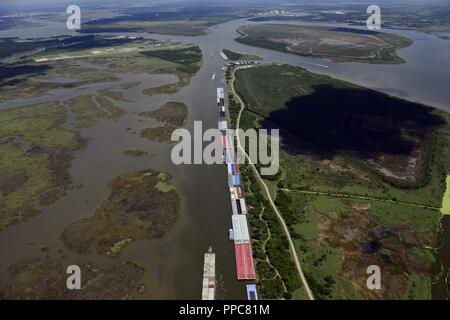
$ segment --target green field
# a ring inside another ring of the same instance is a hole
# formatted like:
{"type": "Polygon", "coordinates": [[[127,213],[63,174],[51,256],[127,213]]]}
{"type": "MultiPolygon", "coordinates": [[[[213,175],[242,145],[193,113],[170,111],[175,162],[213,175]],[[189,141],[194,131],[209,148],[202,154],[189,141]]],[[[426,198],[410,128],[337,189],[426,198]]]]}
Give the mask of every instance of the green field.
{"type": "Polygon", "coordinates": [[[172,83],[166,84],[156,87],[149,88],[144,90],[143,93],[150,96],[160,94],[172,94],[177,92],[180,88],[188,85],[192,76],[200,69],[202,62],[202,54],[200,48],[196,46],[187,46],[187,47],[156,50],[146,51],[141,53],[144,57],[155,58],[160,61],[171,64],[175,70],[171,72],[178,76],[179,80],[177,83],[172,83]]]}
{"type": "Polygon", "coordinates": [[[441,213],[444,214],[450,214],[450,176],[447,176],[446,179],[446,189],[444,195],[443,194],[441,213]]]}
{"type": "Polygon", "coordinates": [[[399,36],[390,34],[345,28],[316,27],[276,24],[262,24],[258,25],[248,25],[240,27],[238,31],[241,35],[236,41],[249,45],[305,56],[323,58],[327,58],[333,61],[343,61],[388,64],[404,63],[405,61],[396,54],[396,50],[402,48],[410,46],[413,42],[406,38],[399,36]]]}
{"type": "MultiPolygon", "coordinates": [[[[300,68],[283,65],[256,66],[236,71],[237,78],[235,87],[246,104],[241,120],[241,128],[279,128],[281,139],[280,165],[283,172],[276,180],[276,205],[282,214],[294,240],[309,284],[318,299],[418,299],[430,297],[430,288],[438,265],[436,249],[439,245],[440,211],[447,173],[447,155],[450,148],[449,114],[424,106],[408,102],[325,76],[317,75],[300,68]],[[383,271],[384,287],[376,292],[367,289],[365,267],[372,264],[379,265],[383,271]],[[414,168],[407,168],[412,159],[418,159],[414,168]],[[383,141],[388,141],[394,148],[383,148],[383,141]],[[402,128],[399,135],[394,127],[402,128]],[[396,112],[386,110],[383,106],[387,106],[396,112]],[[388,133],[384,138],[380,131],[388,133]],[[365,105],[359,102],[365,98],[365,105]]],[[[230,99],[230,114],[235,118],[238,105],[230,99]]],[[[258,269],[258,276],[264,278],[268,268],[258,269]]],[[[252,236],[258,241],[261,236],[253,231],[252,236]]],[[[252,229],[259,224],[250,218],[252,229]]],[[[257,203],[249,199],[249,208],[257,203]]],[[[279,227],[268,226],[268,232],[279,227]]]]}
{"type": "Polygon", "coordinates": [[[176,69],[181,72],[192,73],[196,73],[199,69],[201,65],[202,58],[202,54],[200,48],[196,46],[189,46],[187,47],[170,49],[166,49],[146,51],[142,52],[143,55],[149,57],[154,57],[180,65],[176,69]]]}

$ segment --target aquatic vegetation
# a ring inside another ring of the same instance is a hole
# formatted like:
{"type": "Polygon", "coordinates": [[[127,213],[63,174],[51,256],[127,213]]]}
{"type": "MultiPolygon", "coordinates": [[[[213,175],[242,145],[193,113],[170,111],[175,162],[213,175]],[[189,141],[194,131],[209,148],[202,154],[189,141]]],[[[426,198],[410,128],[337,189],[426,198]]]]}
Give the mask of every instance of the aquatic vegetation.
{"type": "Polygon", "coordinates": [[[78,133],[63,127],[66,120],[64,108],[57,102],[40,104],[3,110],[0,111],[0,229],[19,222],[39,213],[43,206],[53,203],[65,193],[71,182],[71,178],[68,171],[73,152],[83,147],[85,142],[78,133]]]}
{"type": "Polygon", "coordinates": [[[149,152],[137,149],[129,149],[122,152],[125,155],[133,157],[138,157],[147,156],[149,152]]]}
{"type": "Polygon", "coordinates": [[[0,292],[0,298],[4,299],[35,300],[73,300],[88,299],[115,300],[131,298],[137,292],[138,286],[138,281],[144,274],[145,269],[133,262],[122,262],[106,268],[90,263],[85,263],[80,266],[82,277],[82,290],[68,290],[66,285],[67,277],[66,268],[68,266],[49,258],[43,259],[38,258],[25,261],[9,266],[8,271],[12,283],[0,292]]]}
{"type": "Polygon", "coordinates": [[[140,136],[148,139],[152,141],[171,143],[171,137],[172,133],[177,127],[170,125],[165,124],[167,125],[146,128],[141,130],[140,135],[140,136]]]}
{"type": "Polygon", "coordinates": [[[187,106],[183,103],[170,101],[163,106],[157,109],[158,110],[143,112],[139,113],[140,116],[150,117],[155,119],[160,122],[164,122],[177,127],[182,126],[185,122],[187,118],[188,114],[187,106]]]}
{"type": "Polygon", "coordinates": [[[178,219],[180,212],[180,202],[177,190],[169,181],[171,175],[160,176],[160,172],[148,169],[139,171],[121,174],[109,183],[110,193],[107,199],[103,201],[92,216],[80,219],[64,229],[61,235],[61,240],[67,248],[83,254],[89,254],[94,251],[106,255],[118,255],[126,244],[138,240],[160,238],[171,229],[178,219]]]}
{"type": "Polygon", "coordinates": [[[200,48],[197,46],[188,46],[186,47],[157,50],[153,50],[141,52],[141,54],[147,57],[151,57],[156,58],[175,64],[175,68],[176,72],[172,72],[180,79],[175,83],[165,84],[158,87],[145,89],[143,93],[147,95],[168,94],[172,94],[178,92],[179,89],[188,85],[193,75],[200,69],[202,61],[202,54],[200,48]]]}
{"type": "Polygon", "coordinates": [[[140,135],[141,136],[153,141],[163,142],[167,142],[171,143],[171,136],[173,131],[184,124],[188,116],[188,110],[186,105],[182,103],[178,102],[169,102],[155,111],[141,112],[139,115],[153,118],[160,122],[164,122],[164,125],[155,127],[151,127],[147,128],[141,130],[140,135]]]}

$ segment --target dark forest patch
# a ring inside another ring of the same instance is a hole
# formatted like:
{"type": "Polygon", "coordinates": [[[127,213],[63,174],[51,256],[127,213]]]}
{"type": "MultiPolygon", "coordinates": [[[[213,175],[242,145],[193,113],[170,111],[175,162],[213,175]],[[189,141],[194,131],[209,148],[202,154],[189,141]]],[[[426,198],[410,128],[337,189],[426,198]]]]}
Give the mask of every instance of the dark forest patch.
{"type": "MultiPolygon", "coordinates": [[[[339,152],[352,153],[368,158],[375,156],[381,153],[410,155],[417,142],[435,127],[445,124],[443,119],[432,113],[432,109],[418,104],[394,98],[371,90],[348,88],[336,88],[330,85],[316,85],[312,94],[293,98],[287,103],[285,108],[271,112],[263,123],[263,127],[274,127],[278,125],[281,129],[281,135],[286,137],[283,141],[284,148],[291,152],[298,152],[298,141],[293,137],[283,133],[287,131],[295,134],[295,136],[319,146],[327,152],[327,156],[332,156],[339,152]]],[[[316,152],[318,149],[313,149],[308,152],[316,152]]],[[[309,148],[307,143],[304,148],[309,148]]]]}
{"type": "MultiPolygon", "coordinates": [[[[28,75],[40,75],[53,68],[49,65],[20,65],[18,66],[0,66],[0,82],[1,82],[7,79],[13,78],[17,76],[28,75]]],[[[11,80],[9,84],[17,84],[19,80],[11,80]]]]}

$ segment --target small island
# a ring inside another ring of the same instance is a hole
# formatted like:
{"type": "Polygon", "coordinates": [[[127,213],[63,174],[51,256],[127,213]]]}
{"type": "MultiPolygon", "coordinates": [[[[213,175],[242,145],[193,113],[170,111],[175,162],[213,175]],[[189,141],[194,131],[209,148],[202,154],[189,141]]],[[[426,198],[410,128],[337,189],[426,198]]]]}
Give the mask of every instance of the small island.
{"type": "Polygon", "coordinates": [[[165,124],[155,127],[150,127],[142,129],[139,135],[148,139],[152,141],[165,142],[171,142],[171,135],[174,130],[180,127],[185,123],[188,116],[188,111],[187,107],[184,103],[171,101],[158,109],[153,111],[142,112],[138,115],[145,117],[150,117],[165,124]]]}
{"type": "Polygon", "coordinates": [[[148,152],[142,150],[136,149],[127,149],[129,150],[124,150],[122,153],[125,155],[132,157],[140,157],[147,156],[148,154],[148,152]]]}
{"type": "Polygon", "coordinates": [[[241,36],[234,40],[238,42],[254,46],[308,57],[327,58],[335,62],[358,62],[378,64],[393,64],[406,63],[403,59],[397,55],[397,50],[412,45],[412,40],[398,35],[366,30],[342,27],[326,27],[273,24],[263,24],[259,25],[245,25],[237,29],[241,36]]]}
{"type": "Polygon", "coordinates": [[[149,117],[153,118],[160,122],[165,122],[174,126],[182,126],[185,122],[187,118],[188,112],[187,107],[183,102],[178,102],[170,101],[163,106],[156,110],[152,111],[143,112],[139,113],[140,116],[149,117]]]}
{"type": "Polygon", "coordinates": [[[149,169],[121,174],[109,183],[110,195],[105,199],[92,216],[80,219],[65,228],[61,235],[61,240],[67,248],[82,254],[89,254],[94,251],[100,254],[111,256],[118,256],[128,243],[138,240],[160,238],[173,227],[179,217],[180,201],[177,189],[170,182],[170,174],[149,169]]]}
{"type": "Polygon", "coordinates": [[[244,54],[235,52],[227,49],[223,49],[222,51],[224,55],[229,59],[227,60],[238,61],[249,61],[262,60],[262,58],[256,55],[248,54],[244,54]]]}

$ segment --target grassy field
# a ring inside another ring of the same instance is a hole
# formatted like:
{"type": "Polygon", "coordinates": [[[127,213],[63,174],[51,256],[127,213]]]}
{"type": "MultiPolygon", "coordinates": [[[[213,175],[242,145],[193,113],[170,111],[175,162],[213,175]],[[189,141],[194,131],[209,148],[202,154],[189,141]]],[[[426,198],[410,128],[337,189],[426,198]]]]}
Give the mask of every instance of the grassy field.
{"type": "Polygon", "coordinates": [[[450,176],[447,176],[446,179],[446,189],[444,195],[443,194],[441,213],[444,214],[450,214],[450,176]]]}
{"type": "MultiPolygon", "coordinates": [[[[247,105],[241,119],[241,128],[279,128],[281,139],[280,165],[283,172],[275,181],[276,204],[283,216],[295,241],[308,282],[318,299],[383,299],[418,299],[430,297],[430,288],[438,267],[436,249],[439,245],[440,211],[448,168],[448,155],[450,143],[449,114],[421,105],[411,103],[324,76],[313,74],[303,69],[284,65],[255,67],[237,71],[236,89],[247,105]],[[368,290],[365,284],[367,278],[366,267],[373,264],[379,265],[383,271],[383,288],[378,291],[368,290]],[[391,148],[380,148],[382,141],[389,141],[391,148]],[[415,168],[408,168],[415,158],[415,168]],[[387,135],[380,137],[380,130],[387,135]],[[383,108],[388,105],[391,111],[383,108]]],[[[230,100],[230,114],[235,118],[237,105],[230,100]]],[[[250,200],[249,207],[258,203],[250,200]]],[[[258,269],[264,274],[267,269],[258,269]]],[[[251,218],[252,230],[255,224],[251,218]]],[[[266,232],[271,233],[272,225],[266,232]]]]}
{"type": "Polygon", "coordinates": [[[402,48],[410,46],[413,42],[406,38],[399,36],[390,34],[345,28],[314,27],[276,24],[264,24],[253,26],[242,26],[237,31],[242,35],[235,40],[249,45],[306,56],[325,58],[335,61],[344,61],[389,64],[404,63],[404,60],[396,55],[396,50],[402,48]]]}
{"type": "Polygon", "coordinates": [[[182,72],[195,74],[199,69],[201,65],[202,59],[202,54],[200,48],[196,46],[190,46],[186,47],[170,49],[155,50],[147,51],[140,53],[147,57],[155,57],[167,61],[178,64],[176,70],[182,72]]]}
{"type": "Polygon", "coordinates": [[[439,228],[439,211],[411,207],[403,205],[384,205],[374,201],[345,200],[322,196],[287,194],[281,196],[287,199],[288,205],[280,204],[280,193],[277,199],[278,205],[284,214],[293,210],[292,218],[288,219],[292,234],[296,238],[296,242],[309,283],[318,299],[358,299],[362,298],[379,299],[402,299],[407,294],[409,298],[430,298],[430,287],[433,276],[433,268],[437,262],[432,246],[436,246],[437,234],[433,233],[439,228]],[[378,265],[382,268],[384,277],[382,290],[376,292],[369,290],[365,287],[366,274],[364,269],[371,264],[378,265]],[[421,279],[425,285],[413,290],[410,286],[411,278],[421,279]]]}

